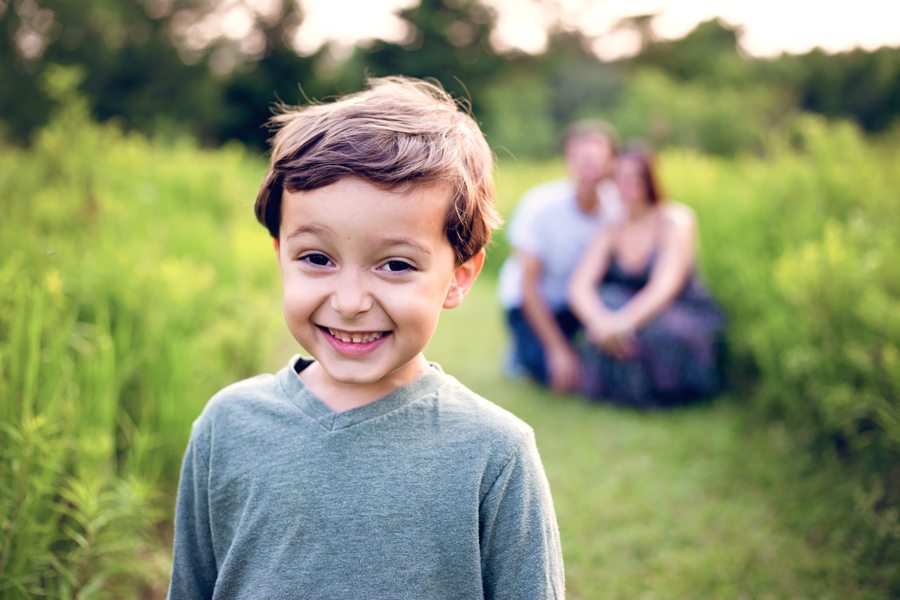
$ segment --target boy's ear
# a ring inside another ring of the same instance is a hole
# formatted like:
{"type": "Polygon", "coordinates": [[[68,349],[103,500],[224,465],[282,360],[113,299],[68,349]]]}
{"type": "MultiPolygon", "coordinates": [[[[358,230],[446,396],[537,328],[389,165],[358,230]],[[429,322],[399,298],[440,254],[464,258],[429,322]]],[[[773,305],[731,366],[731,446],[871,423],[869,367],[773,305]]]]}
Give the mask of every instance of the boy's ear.
{"type": "Polygon", "coordinates": [[[279,242],[278,238],[272,238],[273,244],[274,249],[277,255],[279,252],[279,242]]]}
{"type": "Polygon", "coordinates": [[[448,309],[458,306],[471,288],[482,269],[485,258],[485,250],[482,249],[465,262],[455,268],[454,277],[443,304],[443,307],[448,309]]]}

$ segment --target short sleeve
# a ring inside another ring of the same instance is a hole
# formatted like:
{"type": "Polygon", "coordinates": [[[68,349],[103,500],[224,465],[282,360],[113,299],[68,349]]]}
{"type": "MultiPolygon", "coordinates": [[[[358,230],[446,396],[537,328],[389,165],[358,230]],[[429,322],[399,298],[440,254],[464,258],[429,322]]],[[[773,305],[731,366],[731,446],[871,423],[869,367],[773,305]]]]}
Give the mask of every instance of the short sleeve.
{"type": "Polygon", "coordinates": [[[199,428],[196,424],[183,461],[176,503],[174,552],[172,574],[167,597],[171,600],[212,598],[217,574],[210,525],[208,496],[209,450],[206,437],[197,434],[199,428]]]}
{"type": "Polygon", "coordinates": [[[488,599],[544,600],[564,598],[564,573],[559,533],[549,487],[534,440],[533,433],[529,431],[523,438],[517,450],[505,465],[481,502],[480,515],[480,528],[484,597],[488,599]]]}

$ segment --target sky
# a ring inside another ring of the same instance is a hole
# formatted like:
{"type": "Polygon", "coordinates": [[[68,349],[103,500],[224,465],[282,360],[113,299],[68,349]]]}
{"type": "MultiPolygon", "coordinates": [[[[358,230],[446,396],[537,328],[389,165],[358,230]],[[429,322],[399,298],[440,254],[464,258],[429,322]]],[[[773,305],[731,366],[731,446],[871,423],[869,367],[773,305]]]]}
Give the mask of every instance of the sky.
{"type": "MultiPolygon", "coordinates": [[[[896,0],[813,1],[805,0],[484,0],[497,8],[499,18],[495,41],[499,48],[517,48],[530,52],[540,52],[546,43],[545,24],[557,18],[569,26],[576,26],[596,40],[594,48],[601,57],[610,59],[633,53],[637,48],[637,39],[624,32],[614,36],[608,32],[621,17],[659,12],[655,24],[657,34],[664,38],[679,38],[700,22],[717,16],[727,24],[742,27],[741,45],[747,53],[757,56],[773,56],[783,52],[804,53],[816,47],[835,52],[861,47],[869,50],[882,46],[900,46],[900,3],[896,0]]],[[[416,0],[302,0],[305,17],[296,41],[301,50],[312,51],[328,40],[346,44],[377,37],[392,40],[402,39],[404,32],[402,23],[393,13],[402,8],[414,4],[416,0]]]]}

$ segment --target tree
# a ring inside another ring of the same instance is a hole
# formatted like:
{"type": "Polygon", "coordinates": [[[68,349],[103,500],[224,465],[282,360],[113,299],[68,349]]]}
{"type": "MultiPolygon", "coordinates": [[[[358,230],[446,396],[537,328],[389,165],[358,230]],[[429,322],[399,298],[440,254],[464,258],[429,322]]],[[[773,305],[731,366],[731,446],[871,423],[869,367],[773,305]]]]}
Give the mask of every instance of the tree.
{"type": "Polygon", "coordinates": [[[793,90],[797,102],[802,109],[820,113],[832,118],[836,117],[853,119],[869,132],[887,131],[900,115],[900,48],[881,48],[871,52],[859,49],[843,53],[830,55],[819,49],[797,56],[784,56],[774,61],[766,71],[773,84],[793,90]]]}
{"type": "Polygon", "coordinates": [[[377,41],[362,49],[362,61],[373,75],[401,74],[423,78],[435,78],[449,91],[461,97],[471,99],[475,110],[483,91],[505,64],[491,44],[490,37],[496,22],[495,12],[480,0],[422,0],[418,5],[400,12],[399,16],[405,21],[408,28],[407,39],[400,43],[377,41]]]}
{"type": "Polygon", "coordinates": [[[740,84],[749,80],[752,74],[749,63],[739,50],[738,39],[741,31],[739,27],[732,27],[717,19],[713,19],[700,23],[683,38],[671,40],[658,39],[647,33],[649,26],[645,18],[638,22],[644,30],[642,51],[630,60],[634,66],[658,68],[675,79],[685,81],[703,80],[710,83],[720,84],[725,83],[740,84]]]}
{"type": "Polygon", "coordinates": [[[13,0],[0,4],[0,78],[5,83],[0,88],[0,109],[8,134],[15,140],[24,141],[32,129],[46,120],[53,103],[43,92],[39,83],[46,66],[53,64],[83,66],[86,74],[81,90],[88,98],[100,118],[118,116],[130,125],[148,127],[162,115],[169,115],[176,120],[184,117],[191,107],[208,103],[210,94],[204,81],[205,69],[201,60],[189,66],[172,42],[172,23],[187,11],[201,16],[213,9],[211,0],[186,0],[131,2],[112,0],[13,0]]]}
{"type": "Polygon", "coordinates": [[[224,8],[250,20],[248,30],[232,37],[222,23],[223,0],[11,0],[0,3],[0,96],[0,113],[8,138],[24,143],[32,130],[47,120],[54,104],[38,83],[48,65],[82,66],[85,76],[80,91],[88,100],[95,116],[101,120],[116,118],[127,127],[148,131],[184,131],[211,145],[232,138],[259,143],[266,138],[261,126],[269,116],[268,107],[280,95],[290,102],[299,99],[298,83],[312,85],[314,57],[300,57],[289,44],[303,17],[296,0],[284,0],[266,5],[245,1],[228,3],[224,8]]]}

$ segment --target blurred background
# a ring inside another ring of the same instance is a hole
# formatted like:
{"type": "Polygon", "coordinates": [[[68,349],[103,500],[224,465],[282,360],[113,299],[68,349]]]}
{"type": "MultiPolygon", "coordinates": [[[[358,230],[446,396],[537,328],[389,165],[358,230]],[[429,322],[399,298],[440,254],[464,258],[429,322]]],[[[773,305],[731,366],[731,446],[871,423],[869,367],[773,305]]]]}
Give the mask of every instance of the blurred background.
{"type": "Polygon", "coordinates": [[[0,598],[160,598],[167,588],[175,487],[191,424],[213,392],[239,378],[280,368],[297,349],[282,324],[278,275],[267,234],[252,218],[252,204],[266,169],[266,121],[275,102],[300,104],[358,90],[367,76],[398,74],[435,78],[470,106],[497,155],[497,206],[507,218],[527,188],[564,174],[558,135],[574,118],[597,117],[610,121],[625,139],[642,139],[658,149],[661,180],[667,195],[691,206],[699,217],[701,273],[728,316],[728,391],[711,403],[666,413],[640,413],[548,393],[501,375],[505,337],[495,294],[497,269],[508,251],[502,230],[491,244],[485,273],[461,309],[448,312],[427,354],[465,383],[533,424],[554,494],[563,540],[570,598],[900,598],[900,268],[900,7],[873,0],[852,3],[546,0],[0,0],[0,598]]]}
{"type": "Polygon", "coordinates": [[[468,98],[493,145],[519,156],[553,156],[559,129],[576,117],[601,115],[615,123],[625,137],[642,136],[659,145],[683,145],[719,155],[762,150],[767,132],[788,126],[800,111],[851,121],[867,134],[886,134],[896,127],[900,101],[897,87],[900,8],[871,0],[847,6],[814,6],[808,3],[758,2],[531,0],[516,2],[509,0],[377,0],[370,2],[311,0],[4,0],[1,4],[0,113],[5,139],[25,144],[34,130],[47,120],[56,103],[40,77],[50,65],[77,65],[84,73],[78,88],[99,121],[114,119],[126,128],[159,135],[189,134],[208,147],[235,140],[262,150],[267,136],[263,124],[275,99],[292,104],[357,90],[366,75],[404,74],[436,78],[457,95],[468,98]]]}

